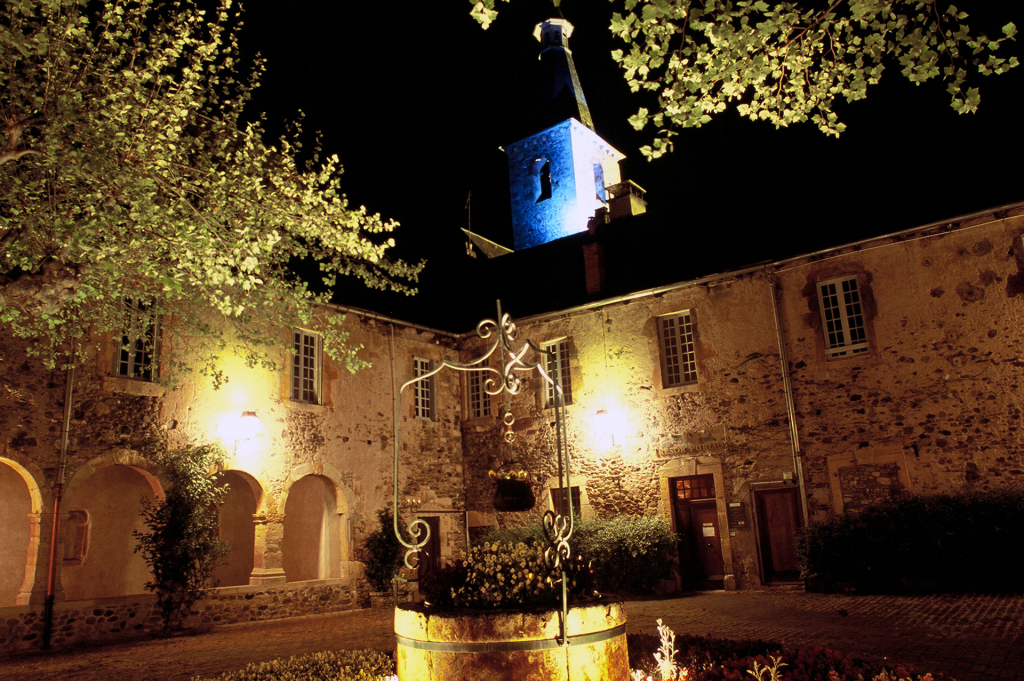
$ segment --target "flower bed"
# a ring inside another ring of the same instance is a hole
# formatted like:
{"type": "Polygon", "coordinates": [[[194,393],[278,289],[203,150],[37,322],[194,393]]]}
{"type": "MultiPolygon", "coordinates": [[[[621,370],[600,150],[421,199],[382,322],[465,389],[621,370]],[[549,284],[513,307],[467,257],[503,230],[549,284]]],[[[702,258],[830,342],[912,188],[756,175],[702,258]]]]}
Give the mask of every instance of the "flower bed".
{"type": "Polygon", "coordinates": [[[883,665],[840,653],[829,648],[789,649],[776,642],[759,640],[734,640],[697,636],[675,636],[665,627],[672,639],[674,650],[674,675],[663,675],[664,666],[658,663],[657,654],[664,649],[664,639],[650,634],[634,633],[626,635],[632,679],[658,681],[665,679],[684,679],[688,681],[751,681],[756,678],[765,681],[772,679],[771,668],[775,669],[780,681],[933,681],[931,673],[920,676],[902,666],[883,665]]]}
{"type": "Polygon", "coordinates": [[[279,681],[286,679],[293,681],[390,681],[395,678],[394,664],[390,655],[381,651],[368,650],[344,651],[326,651],[307,655],[250,664],[243,669],[204,679],[197,677],[192,681],[279,681]]]}

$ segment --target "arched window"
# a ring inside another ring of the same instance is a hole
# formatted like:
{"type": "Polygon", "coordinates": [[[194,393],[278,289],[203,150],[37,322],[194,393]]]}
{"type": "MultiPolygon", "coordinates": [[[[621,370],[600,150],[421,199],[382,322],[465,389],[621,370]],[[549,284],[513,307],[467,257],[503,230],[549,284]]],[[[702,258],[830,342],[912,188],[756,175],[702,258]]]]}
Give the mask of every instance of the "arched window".
{"type": "Polygon", "coordinates": [[[552,192],[550,161],[542,157],[535,157],[531,163],[529,169],[530,175],[533,179],[534,187],[533,191],[536,196],[536,204],[551,198],[552,192]]]}
{"type": "Polygon", "coordinates": [[[551,198],[552,194],[552,187],[549,161],[545,161],[540,170],[539,180],[540,182],[540,194],[537,201],[540,202],[551,198]]]}
{"type": "Polygon", "coordinates": [[[596,162],[592,164],[593,169],[596,197],[603,203],[607,203],[607,193],[605,185],[605,181],[603,168],[600,163],[596,162]]]}

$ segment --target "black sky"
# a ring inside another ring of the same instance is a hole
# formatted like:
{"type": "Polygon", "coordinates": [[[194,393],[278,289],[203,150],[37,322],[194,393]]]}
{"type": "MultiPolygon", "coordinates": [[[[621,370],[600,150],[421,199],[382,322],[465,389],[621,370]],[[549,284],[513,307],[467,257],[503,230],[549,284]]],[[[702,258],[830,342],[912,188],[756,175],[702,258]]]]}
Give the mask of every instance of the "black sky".
{"type": "MultiPolygon", "coordinates": [[[[865,101],[842,106],[839,114],[849,127],[839,140],[827,137],[808,124],[781,130],[726,114],[701,129],[681,131],[673,156],[649,163],[637,151],[649,134],[634,131],[625,120],[647,101],[631,93],[608,53],[619,46],[607,29],[613,4],[564,0],[561,11],[577,28],[569,42],[598,134],[627,155],[622,174],[648,190],[649,224],[658,226],[659,249],[673,249],[688,270],[704,274],[853,241],[1024,199],[1024,66],[1002,76],[980,79],[982,102],[978,115],[959,116],[950,107],[942,83],[913,87],[891,66],[865,101]]],[[[245,54],[262,53],[269,65],[252,109],[267,112],[270,132],[281,132],[281,122],[304,110],[306,131],[322,130],[325,151],[338,154],[346,170],[342,186],[352,202],[401,222],[396,238],[402,258],[429,261],[422,287],[426,289],[457,276],[466,259],[460,228],[467,225],[466,197],[472,191],[472,230],[511,246],[506,157],[498,147],[522,136],[519,123],[531,110],[531,81],[540,45],[531,37],[534,24],[555,14],[547,0],[516,0],[502,5],[498,21],[485,32],[468,16],[469,3],[460,1],[361,3],[296,0],[288,3],[246,2],[241,44],[245,54]]],[[[1024,28],[1022,2],[963,4],[973,17],[969,24],[995,34],[1009,20],[1024,28]]],[[[383,298],[353,300],[401,316],[406,306],[383,298]]],[[[1006,53],[1024,55],[1020,38],[1006,53]]]]}

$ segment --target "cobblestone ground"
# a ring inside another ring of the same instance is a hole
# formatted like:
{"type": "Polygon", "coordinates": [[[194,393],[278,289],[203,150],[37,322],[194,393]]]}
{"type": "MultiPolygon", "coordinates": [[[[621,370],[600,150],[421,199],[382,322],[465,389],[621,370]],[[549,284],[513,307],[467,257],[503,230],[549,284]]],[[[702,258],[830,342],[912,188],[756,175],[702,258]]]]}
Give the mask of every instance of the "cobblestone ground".
{"type": "MultiPolygon", "coordinates": [[[[922,671],[941,672],[959,681],[1024,680],[1024,597],[985,596],[955,597],[890,597],[805,594],[802,590],[773,590],[753,592],[704,592],[668,600],[634,601],[626,604],[629,632],[655,633],[655,621],[660,617],[678,633],[777,640],[790,647],[828,646],[846,653],[907,663],[922,671]]],[[[221,626],[208,632],[165,640],[147,640],[127,644],[23,655],[0,660],[0,679],[6,681],[62,679],[88,681],[153,680],[181,681],[241,668],[250,662],[325,650],[370,648],[394,650],[392,610],[363,610],[327,615],[221,626]]]]}

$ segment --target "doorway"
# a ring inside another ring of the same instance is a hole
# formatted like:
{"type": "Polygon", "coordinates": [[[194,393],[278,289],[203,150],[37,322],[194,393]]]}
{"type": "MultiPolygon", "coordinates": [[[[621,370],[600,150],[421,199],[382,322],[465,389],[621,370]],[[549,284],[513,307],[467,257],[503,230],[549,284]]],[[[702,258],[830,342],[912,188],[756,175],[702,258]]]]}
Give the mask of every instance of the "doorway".
{"type": "Polygon", "coordinates": [[[706,474],[670,479],[670,488],[678,540],[679,560],[684,586],[691,589],[721,589],[724,583],[724,569],[718,512],[713,475],[706,474]]]}
{"type": "Polygon", "coordinates": [[[795,487],[755,490],[754,494],[763,579],[765,583],[772,583],[798,581],[800,576],[800,568],[796,545],[797,533],[802,524],[799,508],[798,492],[795,487]]]}

